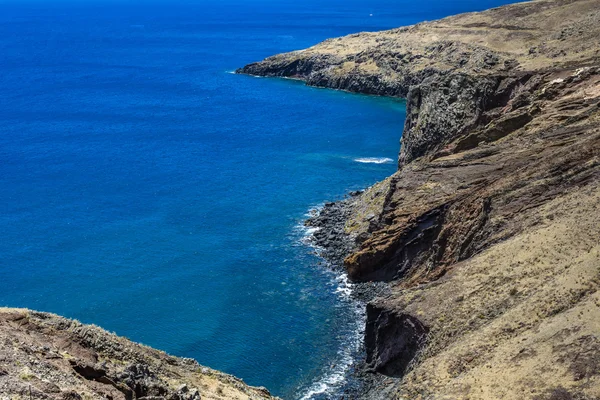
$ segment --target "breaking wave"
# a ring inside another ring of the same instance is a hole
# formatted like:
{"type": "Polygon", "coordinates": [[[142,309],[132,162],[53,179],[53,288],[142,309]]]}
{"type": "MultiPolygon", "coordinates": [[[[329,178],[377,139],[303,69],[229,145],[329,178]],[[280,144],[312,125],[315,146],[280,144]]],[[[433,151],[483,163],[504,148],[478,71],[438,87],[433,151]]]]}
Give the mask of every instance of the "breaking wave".
{"type": "MultiPolygon", "coordinates": [[[[355,286],[350,281],[345,273],[330,268],[333,292],[338,296],[341,306],[347,308],[350,313],[350,325],[334,360],[332,360],[331,369],[324,372],[307,386],[301,389],[298,395],[298,400],[320,400],[332,398],[344,387],[348,373],[355,361],[360,348],[364,333],[365,315],[364,307],[351,296],[355,286]]],[[[314,234],[322,228],[308,227],[301,223],[296,228],[296,232],[300,234],[300,242],[304,245],[310,247],[319,257],[324,249],[316,244],[314,234]]],[[[322,204],[310,209],[306,216],[307,218],[318,214],[322,208],[322,204]]],[[[327,265],[331,264],[325,261],[327,265]]]]}
{"type": "Polygon", "coordinates": [[[356,162],[363,163],[384,164],[388,164],[393,162],[393,159],[384,157],[380,158],[372,157],[367,157],[363,158],[357,158],[353,160],[356,162]]]}

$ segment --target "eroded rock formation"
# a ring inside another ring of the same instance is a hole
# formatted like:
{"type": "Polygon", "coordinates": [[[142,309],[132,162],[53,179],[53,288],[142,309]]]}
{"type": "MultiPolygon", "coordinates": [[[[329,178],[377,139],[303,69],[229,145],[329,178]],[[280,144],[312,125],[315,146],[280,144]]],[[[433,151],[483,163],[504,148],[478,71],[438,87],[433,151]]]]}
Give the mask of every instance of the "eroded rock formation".
{"type": "Polygon", "coordinates": [[[94,399],[132,400],[136,399],[153,400],[246,399],[272,399],[267,390],[248,386],[238,379],[199,365],[195,360],[170,356],[163,352],[135,343],[91,325],[87,325],[51,314],[19,309],[0,308],[0,399],[50,399],[71,400],[94,399]]]}
{"type": "MultiPolygon", "coordinates": [[[[392,294],[370,304],[366,336],[368,365],[381,373],[404,378],[390,384],[397,396],[410,398],[493,399],[600,398],[600,355],[597,344],[600,330],[600,229],[600,0],[543,0],[512,5],[383,32],[361,33],[326,41],[308,49],[274,56],[240,69],[240,73],[298,78],[312,85],[378,95],[407,97],[407,115],[399,156],[399,169],[392,177],[350,201],[354,210],[346,225],[346,233],[357,239],[344,264],[353,281],[391,281],[392,294]]],[[[376,390],[364,397],[377,398],[376,390]]]]}

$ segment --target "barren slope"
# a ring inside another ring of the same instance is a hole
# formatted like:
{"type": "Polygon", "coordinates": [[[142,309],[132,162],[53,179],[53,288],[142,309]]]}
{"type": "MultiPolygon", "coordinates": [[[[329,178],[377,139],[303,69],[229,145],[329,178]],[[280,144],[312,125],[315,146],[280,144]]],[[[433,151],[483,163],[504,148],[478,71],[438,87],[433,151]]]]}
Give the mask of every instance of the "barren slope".
{"type": "Polygon", "coordinates": [[[269,76],[289,76],[305,80],[308,84],[366,93],[407,97],[407,118],[402,139],[398,173],[352,200],[354,212],[346,224],[346,233],[356,240],[355,248],[344,262],[350,277],[356,281],[391,281],[392,295],[369,304],[365,341],[369,368],[394,378],[364,398],[397,396],[438,399],[571,399],[600,397],[598,278],[600,263],[599,198],[600,170],[600,0],[539,0],[383,32],[363,33],[326,41],[308,49],[280,55],[247,66],[237,72],[269,76]]]}
{"type": "Polygon", "coordinates": [[[0,308],[0,399],[61,399],[65,400],[98,399],[196,400],[203,399],[230,399],[243,400],[272,398],[266,389],[249,387],[237,378],[201,366],[194,360],[170,356],[163,352],[135,343],[91,325],[86,325],[51,314],[20,309],[0,308]]]}
{"type": "MultiPolygon", "coordinates": [[[[572,194],[558,198],[534,210],[530,216],[537,221],[532,227],[470,259],[457,264],[446,276],[432,283],[408,288],[399,285],[391,298],[381,301],[382,310],[400,315],[413,315],[429,328],[426,345],[416,365],[396,390],[406,398],[465,399],[506,399],[551,398],[553,392],[570,393],[571,398],[600,399],[600,250],[600,185],[594,184],[572,194]]],[[[375,304],[370,315],[370,321],[381,311],[375,304]]],[[[382,343],[377,354],[381,354],[386,345],[382,343]]]]}

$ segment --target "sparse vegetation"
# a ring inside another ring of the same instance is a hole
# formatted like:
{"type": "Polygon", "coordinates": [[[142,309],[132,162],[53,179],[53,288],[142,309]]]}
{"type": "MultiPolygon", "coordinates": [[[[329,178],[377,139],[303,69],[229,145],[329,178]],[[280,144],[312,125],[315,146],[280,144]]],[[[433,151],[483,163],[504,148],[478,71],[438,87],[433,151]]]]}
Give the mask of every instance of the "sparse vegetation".
{"type": "Polygon", "coordinates": [[[24,397],[28,400],[42,400],[59,393],[62,400],[98,400],[122,396],[132,398],[156,395],[183,400],[197,400],[201,398],[228,399],[232,400],[267,399],[272,397],[262,389],[249,387],[234,377],[200,366],[194,360],[175,357],[143,345],[136,344],[108,332],[96,326],[86,325],[51,314],[35,312],[21,309],[0,308],[0,352],[3,362],[0,368],[0,400],[24,397]]]}

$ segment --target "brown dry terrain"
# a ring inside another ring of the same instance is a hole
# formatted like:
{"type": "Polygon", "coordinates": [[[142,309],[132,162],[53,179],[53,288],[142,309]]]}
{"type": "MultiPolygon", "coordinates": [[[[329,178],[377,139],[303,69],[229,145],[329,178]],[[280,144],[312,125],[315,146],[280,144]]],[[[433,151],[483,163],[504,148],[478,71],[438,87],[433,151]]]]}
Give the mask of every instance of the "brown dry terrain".
{"type": "Polygon", "coordinates": [[[0,308],[0,400],[37,399],[85,400],[98,399],[194,400],[207,399],[255,400],[272,398],[266,389],[249,387],[237,378],[200,366],[196,361],[172,356],[160,351],[135,343],[91,325],[86,325],[48,313],[41,313],[22,309],[0,308]]]}
{"type": "Polygon", "coordinates": [[[392,294],[368,304],[365,340],[368,367],[391,378],[362,396],[368,398],[445,399],[600,399],[600,104],[600,0],[538,0],[382,32],[362,33],[329,40],[305,50],[275,56],[240,69],[238,73],[295,77],[313,85],[366,93],[407,98],[407,117],[402,138],[398,172],[351,201],[354,215],[346,222],[346,234],[357,243],[344,265],[353,281],[390,281],[392,294]]]}
{"type": "Polygon", "coordinates": [[[493,9],[476,13],[467,13],[438,20],[380,32],[364,32],[327,40],[310,48],[277,55],[241,68],[238,72],[266,76],[288,76],[307,80],[310,84],[364,92],[372,91],[376,94],[392,93],[394,89],[407,95],[410,84],[418,83],[420,73],[427,70],[444,71],[460,71],[473,76],[493,75],[511,70],[533,71],[548,67],[567,68],[576,65],[595,63],[600,55],[599,38],[600,7],[597,0],[538,0],[493,9]],[[362,81],[382,81],[369,88],[361,87],[362,81]]]}
{"type": "Polygon", "coordinates": [[[537,222],[524,231],[468,260],[456,264],[446,276],[432,283],[406,288],[399,284],[393,297],[384,301],[384,308],[416,316],[430,331],[428,341],[415,366],[405,378],[399,390],[406,398],[483,399],[499,399],[552,398],[552,392],[563,389],[573,398],[600,399],[600,250],[600,185],[589,185],[575,193],[555,199],[536,209],[529,215],[537,222]]]}
{"type": "MultiPolygon", "coordinates": [[[[367,305],[366,347],[368,368],[389,378],[360,395],[367,399],[522,399],[549,400],[600,399],[600,138],[600,0],[538,0],[382,32],[362,33],[327,41],[309,49],[275,56],[242,68],[241,73],[299,78],[311,85],[407,98],[407,113],[397,173],[351,200],[352,216],[345,221],[345,235],[355,241],[353,252],[345,259],[345,267],[353,281],[389,281],[392,293],[367,305]]],[[[192,360],[174,357],[90,326],[49,314],[17,309],[0,309],[0,399],[167,399],[174,400],[271,398],[266,390],[248,386],[233,377],[202,367],[192,360]]]]}

